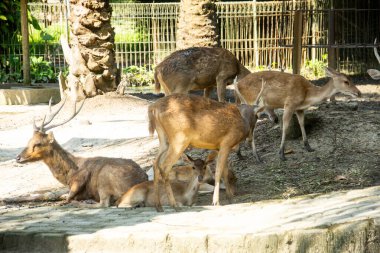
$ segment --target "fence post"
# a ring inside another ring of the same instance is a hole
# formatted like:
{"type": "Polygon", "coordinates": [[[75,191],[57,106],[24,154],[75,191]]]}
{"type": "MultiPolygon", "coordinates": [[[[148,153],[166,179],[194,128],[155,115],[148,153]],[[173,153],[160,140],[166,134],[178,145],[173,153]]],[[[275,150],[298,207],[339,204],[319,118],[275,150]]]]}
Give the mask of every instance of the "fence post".
{"type": "Polygon", "coordinates": [[[31,84],[30,67],[29,43],[28,20],[27,22],[27,0],[21,0],[20,4],[21,14],[21,23],[22,43],[22,52],[23,58],[22,56],[23,68],[23,82],[26,86],[31,84]]]}
{"type": "Polygon", "coordinates": [[[258,48],[258,43],[257,26],[257,11],[256,0],[253,0],[253,30],[254,48],[254,52],[255,68],[258,68],[259,66],[258,48]]]}
{"type": "Polygon", "coordinates": [[[303,15],[302,10],[296,10],[295,12],[293,28],[293,51],[292,60],[293,70],[293,74],[300,74],[302,55],[302,29],[303,15]]]}
{"type": "Polygon", "coordinates": [[[335,13],[334,9],[330,9],[329,12],[329,18],[328,37],[328,66],[334,69],[336,69],[336,49],[332,47],[335,43],[335,13]]]}

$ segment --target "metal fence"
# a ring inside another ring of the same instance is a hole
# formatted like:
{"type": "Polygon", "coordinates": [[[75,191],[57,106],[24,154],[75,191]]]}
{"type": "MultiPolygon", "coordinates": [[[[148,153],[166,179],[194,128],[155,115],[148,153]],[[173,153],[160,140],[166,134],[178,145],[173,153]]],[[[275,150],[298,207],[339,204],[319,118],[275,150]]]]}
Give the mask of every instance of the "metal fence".
{"type": "MultiPolygon", "coordinates": [[[[304,9],[303,32],[303,42],[302,61],[313,60],[319,62],[325,61],[323,56],[327,53],[328,48],[332,46],[337,49],[337,68],[350,74],[363,73],[367,68],[377,66],[371,44],[376,36],[380,39],[380,29],[379,8],[352,9],[345,7],[331,11],[325,1],[310,0],[256,2],[218,2],[217,6],[222,46],[234,53],[243,64],[251,69],[283,68],[288,70],[292,68],[292,50],[294,10],[304,9]],[[328,37],[329,24],[331,12],[335,19],[334,24],[336,33],[334,45],[329,44],[328,37]]],[[[115,47],[117,64],[120,69],[131,65],[144,66],[150,69],[166,56],[175,50],[177,20],[179,11],[179,3],[113,3],[112,25],[115,29],[115,47]]],[[[56,72],[65,67],[62,51],[58,41],[60,34],[67,34],[68,28],[66,8],[63,4],[52,4],[30,3],[29,7],[31,12],[38,20],[45,33],[31,29],[31,56],[41,57],[53,63],[56,72]]],[[[0,52],[0,61],[8,61],[7,73],[21,73],[21,44],[0,36],[0,42],[6,50],[0,52]]]]}

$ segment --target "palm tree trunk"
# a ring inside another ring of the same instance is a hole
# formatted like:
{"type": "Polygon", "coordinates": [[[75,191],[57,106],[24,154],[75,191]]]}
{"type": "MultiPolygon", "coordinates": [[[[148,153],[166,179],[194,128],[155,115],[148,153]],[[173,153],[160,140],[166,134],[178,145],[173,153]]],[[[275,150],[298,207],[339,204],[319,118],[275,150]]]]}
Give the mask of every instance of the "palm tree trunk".
{"type": "Polygon", "coordinates": [[[114,40],[115,35],[111,23],[112,9],[108,0],[70,0],[70,28],[71,48],[63,46],[66,59],[69,65],[68,87],[73,88],[81,95],[87,97],[94,96],[100,93],[116,90],[116,81],[117,69],[115,61],[114,40]]]}
{"type": "Polygon", "coordinates": [[[176,45],[177,49],[182,49],[194,46],[203,47],[215,47],[220,46],[220,36],[217,21],[216,6],[214,0],[181,0],[180,7],[180,14],[178,23],[177,38],[176,45]]]}

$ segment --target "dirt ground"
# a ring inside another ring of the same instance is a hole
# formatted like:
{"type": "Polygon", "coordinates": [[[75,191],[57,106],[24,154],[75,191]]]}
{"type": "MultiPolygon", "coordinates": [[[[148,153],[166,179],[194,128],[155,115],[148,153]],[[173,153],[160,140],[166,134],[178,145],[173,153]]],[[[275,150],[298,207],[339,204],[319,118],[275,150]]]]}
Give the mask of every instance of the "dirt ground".
{"type": "MultiPolygon", "coordinates": [[[[231,153],[230,158],[232,169],[238,178],[238,190],[236,195],[233,199],[233,203],[253,202],[260,200],[284,198],[307,194],[318,194],[340,190],[361,188],[380,184],[380,84],[373,81],[360,79],[355,81],[363,94],[361,98],[352,98],[338,94],[336,103],[326,102],[311,108],[306,113],[306,129],[310,144],[316,150],[310,153],[303,149],[302,140],[299,131],[292,131],[286,143],[287,161],[280,161],[278,154],[281,136],[281,127],[264,118],[258,122],[255,132],[256,145],[259,153],[263,160],[263,164],[256,162],[248,144],[244,144],[243,151],[244,159],[240,160],[235,153],[231,153]]],[[[145,114],[147,105],[162,96],[150,93],[135,93],[131,92],[127,95],[121,96],[112,93],[88,99],[84,108],[80,113],[80,124],[85,125],[102,118],[111,117],[113,122],[117,122],[118,115],[132,113],[139,115],[145,114]]],[[[91,149],[99,146],[106,147],[104,156],[111,153],[115,156],[127,156],[123,151],[123,144],[127,148],[130,143],[104,138],[86,147],[85,141],[79,142],[79,148],[69,147],[69,151],[74,154],[86,151],[85,154],[91,155],[91,149]]],[[[32,123],[35,110],[19,113],[0,113],[0,131],[5,131],[32,123]]],[[[130,150],[129,153],[136,153],[133,157],[146,171],[150,168],[158,149],[157,139],[155,145],[150,145],[143,153],[140,149],[130,150]]],[[[197,205],[210,205],[212,200],[211,193],[199,196],[197,205]]],[[[193,150],[189,153],[195,157],[205,157],[207,151],[201,150],[193,150]]],[[[19,166],[15,162],[4,159],[8,167],[19,166]]],[[[9,152],[6,148],[0,146],[0,155],[9,152]]],[[[232,90],[228,91],[228,100],[233,101],[232,90]]],[[[221,198],[222,204],[227,204],[223,191],[221,198]]],[[[41,180],[30,174],[23,177],[30,177],[34,180],[41,180]]],[[[48,205],[58,205],[62,202],[55,202],[48,205]]],[[[68,110],[58,117],[64,117],[68,110]]],[[[326,80],[320,80],[315,83],[322,83],[326,80]]],[[[281,109],[276,113],[281,116],[281,109]]],[[[33,202],[26,205],[35,205],[33,202]]],[[[21,147],[14,152],[21,150],[21,147]]]]}

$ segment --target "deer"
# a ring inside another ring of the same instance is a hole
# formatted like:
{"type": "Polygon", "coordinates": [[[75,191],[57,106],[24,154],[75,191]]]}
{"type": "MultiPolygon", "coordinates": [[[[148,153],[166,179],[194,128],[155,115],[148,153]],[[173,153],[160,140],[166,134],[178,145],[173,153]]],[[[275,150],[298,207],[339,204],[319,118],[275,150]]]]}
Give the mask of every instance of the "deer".
{"type": "Polygon", "coordinates": [[[179,158],[186,148],[190,146],[196,148],[218,150],[215,177],[215,187],[213,195],[213,205],[219,205],[219,196],[220,180],[223,175],[228,200],[231,201],[233,194],[228,179],[227,162],[230,151],[237,148],[241,142],[251,134],[254,128],[256,112],[256,107],[263,104],[260,98],[257,105],[253,106],[245,105],[238,106],[234,104],[218,102],[207,98],[190,94],[172,94],[159,99],[148,107],[149,131],[152,136],[156,130],[159,141],[159,150],[154,163],[154,181],[155,207],[158,212],[162,212],[163,210],[160,200],[159,180],[162,179],[171,206],[177,211],[179,210],[169,180],[169,176],[173,165],[179,158]],[[241,113],[243,108],[246,112],[246,118],[241,113]]]}
{"type": "Polygon", "coordinates": [[[76,101],[74,100],[73,112],[69,118],[59,123],[51,124],[54,118],[62,108],[66,101],[66,98],[56,111],[52,113],[51,106],[52,99],[49,102],[49,113],[45,115],[40,126],[37,126],[35,120],[33,124],[34,128],[33,134],[26,147],[16,158],[16,162],[21,164],[30,162],[43,161],[49,168],[55,178],[61,183],[69,188],[69,193],[67,198],[67,202],[74,200],[93,200],[98,202],[90,207],[109,207],[113,202],[119,198],[134,185],[149,180],[146,174],[137,163],[130,159],[103,157],[77,157],[62,148],[55,139],[53,134],[50,130],[68,122],[76,116],[83,106],[85,99],[78,110],[76,110],[76,101]]]}
{"type": "MultiPolygon", "coordinates": [[[[188,163],[185,165],[180,165],[175,167],[171,172],[169,176],[169,180],[174,193],[175,200],[178,206],[191,206],[195,203],[198,193],[200,187],[205,178],[203,177],[208,173],[207,168],[207,164],[212,162],[215,157],[215,154],[210,154],[205,160],[201,159],[194,159],[185,153],[181,158],[188,163]]],[[[134,186],[123,195],[117,202],[117,207],[127,207],[132,208],[140,206],[147,207],[155,207],[154,194],[154,181],[147,181],[134,186]]],[[[161,204],[165,205],[169,205],[168,195],[161,193],[160,197],[161,204]]],[[[165,186],[160,179],[159,186],[161,192],[165,191],[165,186]]]]}
{"type": "Polygon", "coordinates": [[[156,66],[154,75],[155,83],[155,89],[156,93],[160,92],[162,86],[166,96],[175,93],[180,93],[185,94],[192,90],[204,90],[204,96],[208,98],[215,85],[217,88],[218,101],[225,101],[226,86],[231,84],[236,76],[239,80],[251,72],[241,64],[231,52],[223,48],[199,47],[193,47],[176,51],[169,55],[160,63],[156,66]]]}
{"type": "MultiPolygon", "coordinates": [[[[351,81],[349,77],[330,68],[325,69],[326,75],[331,78],[324,86],[320,87],[314,85],[305,78],[300,75],[274,71],[263,71],[250,74],[236,84],[237,89],[237,93],[241,100],[248,104],[252,104],[256,99],[260,90],[264,102],[263,106],[258,108],[258,112],[264,110],[274,114],[273,110],[277,108],[284,108],[282,128],[282,135],[279,154],[281,160],[285,161],[285,140],[288,127],[293,113],[296,114],[301,130],[304,148],[309,152],[314,151],[309,144],[304,125],[304,110],[311,106],[322,102],[333,95],[339,92],[345,93],[354,97],[360,97],[361,93],[355,85],[351,81]],[[261,91],[259,85],[262,79],[265,79],[266,83],[265,89],[261,91]]],[[[254,142],[254,133],[252,136],[252,148],[255,155],[258,157],[254,142]]]]}
{"type": "MultiPolygon", "coordinates": [[[[380,71],[375,69],[368,69],[367,72],[374,80],[380,80],[380,71]]],[[[374,45],[374,52],[375,56],[379,63],[380,63],[380,56],[376,47],[377,38],[376,40],[375,38],[374,45]]]]}
{"type": "MultiPolygon", "coordinates": [[[[182,159],[185,163],[185,165],[174,165],[169,175],[169,181],[189,181],[192,176],[193,178],[194,168],[200,171],[203,176],[203,179],[199,188],[199,191],[204,193],[213,191],[215,182],[215,165],[214,161],[217,156],[218,152],[214,150],[207,155],[206,159],[199,158],[195,159],[185,153],[182,155],[182,159]]],[[[228,178],[228,182],[231,187],[232,193],[234,194],[236,190],[236,183],[237,179],[234,173],[230,168],[230,164],[229,163],[227,168],[228,178]]],[[[148,171],[148,176],[149,180],[153,178],[154,174],[148,171]]],[[[221,189],[225,189],[225,185],[221,185],[221,189]]]]}

